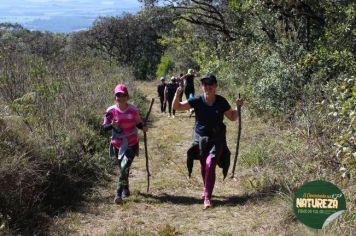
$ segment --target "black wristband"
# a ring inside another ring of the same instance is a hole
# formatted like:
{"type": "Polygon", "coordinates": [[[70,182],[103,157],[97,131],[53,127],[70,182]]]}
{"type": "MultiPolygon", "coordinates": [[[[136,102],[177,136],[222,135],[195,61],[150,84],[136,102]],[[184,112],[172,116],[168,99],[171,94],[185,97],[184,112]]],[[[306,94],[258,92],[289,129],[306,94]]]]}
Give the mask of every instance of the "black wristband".
{"type": "Polygon", "coordinates": [[[111,129],[113,128],[112,124],[105,124],[103,125],[104,131],[112,130],[111,129]]]}
{"type": "Polygon", "coordinates": [[[142,130],[143,128],[143,123],[141,122],[137,124],[136,125],[137,128],[142,130]]]}

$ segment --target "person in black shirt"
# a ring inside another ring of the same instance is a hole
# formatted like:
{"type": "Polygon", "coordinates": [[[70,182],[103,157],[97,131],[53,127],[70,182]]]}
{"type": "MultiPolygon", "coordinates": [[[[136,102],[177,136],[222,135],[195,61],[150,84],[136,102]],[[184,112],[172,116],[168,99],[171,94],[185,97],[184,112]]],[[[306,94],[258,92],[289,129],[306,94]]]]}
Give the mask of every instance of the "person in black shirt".
{"type": "Polygon", "coordinates": [[[185,87],[184,92],[187,100],[193,97],[194,97],[195,93],[194,82],[194,73],[193,69],[189,69],[187,74],[184,77],[184,83],[185,87]]]}
{"type": "MultiPolygon", "coordinates": [[[[217,80],[214,74],[208,72],[201,80],[201,87],[204,94],[198,97],[194,97],[182,102],[179,101],[179,96],[183,91],[182,85],[178,88],[173,101],[173,108],[176,110],[186,110],[194,108],[195,112],[195,124],[192,147],[188,151],[188,161],[191,155],[195,159],[199,159],[201,164],[201,170],[204,186],[204,191],[202,196],[204,199],[204,209],[210,208],[212,206],[211,199],[215,181],[215,169],[217,164],[222,168],[225,176],[228,171],[223,169],[228,169],[230,162],[230,154],[226,142],[226,127],[223,122],[224,117],[226,117],[230,120],[233,121],[237,120],[238,116],[237,108],[231,108],[231,107],[226,99],[216,93],[217,85],[217,80]]],[[[241,99],[237,98],[235,104],[240,107],[243,103],[241,99]]]]}
{"type": "Polygon", "coordinates": [[[172,104],[174,96],[176,92],[178,86],[176,82],[176,78],[173,76],[171,79],[171,80],[167,85],[165,89],[166,101],[167,99],[168,105],[169,117],[175,118],[175,110],[172,111],[172,104]]]}
{"type": "Polygon", "coordinates": [[[165,113],[166,111],[166,104],[165,95],[164,93],[166,85],[165,81],[165,77],[162,77],[160,78],[161,84],[158,85],[157,88],[158,97],[160,98],[160,109],[161,113],[165,113]]]}

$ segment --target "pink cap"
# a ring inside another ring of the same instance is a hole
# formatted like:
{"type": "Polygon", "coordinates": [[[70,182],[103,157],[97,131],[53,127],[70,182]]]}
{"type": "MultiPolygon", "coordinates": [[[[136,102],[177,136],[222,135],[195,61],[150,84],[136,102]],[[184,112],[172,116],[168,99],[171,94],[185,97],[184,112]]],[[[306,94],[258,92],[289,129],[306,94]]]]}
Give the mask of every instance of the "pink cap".
{"type": "Polygon", "coordinates": [[[115,87],[114,92],[114,94],[121,93],[128,94],[128,90],[126,86],[123,84],[119,84],[115,87]]]}

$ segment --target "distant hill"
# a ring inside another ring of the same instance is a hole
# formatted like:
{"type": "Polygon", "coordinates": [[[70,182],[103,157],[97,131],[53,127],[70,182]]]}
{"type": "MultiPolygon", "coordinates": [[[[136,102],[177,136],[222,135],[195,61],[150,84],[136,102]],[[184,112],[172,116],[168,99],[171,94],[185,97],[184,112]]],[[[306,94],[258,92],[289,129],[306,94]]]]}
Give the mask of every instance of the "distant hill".
{"type": "Polygon", "coordinates": [[[68,1],[63,1],[57,0],[51,1],[47,0],[35,1],[29,1],[13,0],[0,3],[0,23],[16,23],[20,24],[26,28],[33,30],[56,32],[67,33],[84,29],[88,29],[96,18],[100,16],[117,16],[122,14],[125,12],[135,14],[140,8],[139,2],[123,1],[88,0],[68,1]]]}
{"type": "Polygon", "coordinates": [[[53,17],[45,20],[41,19],[36,19],[30,22],[24,23],[24,27],[33,30],[48,31],[60,33],[67,33],[80,30],[87,29],[90,27],[96,18],[97,17],[85,16],[55,16],[53,17]]]}

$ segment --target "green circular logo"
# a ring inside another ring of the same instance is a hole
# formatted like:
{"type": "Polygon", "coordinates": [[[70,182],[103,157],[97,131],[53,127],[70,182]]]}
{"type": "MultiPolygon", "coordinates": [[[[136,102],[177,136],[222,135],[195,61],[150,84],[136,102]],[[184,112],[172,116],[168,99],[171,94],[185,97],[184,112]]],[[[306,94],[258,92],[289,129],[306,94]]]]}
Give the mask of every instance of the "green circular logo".
{"type": "Polygon", "coordinates": [[[319,229],[323,228],[346,210],[346,206],[344,194],[340,190],[337,186],[329,182],[319,180],[315,181],[309,182],[300,187],[295,194],[293,205],[293,209],[296,216],[302,223],[312,228],[319,229]]]}

